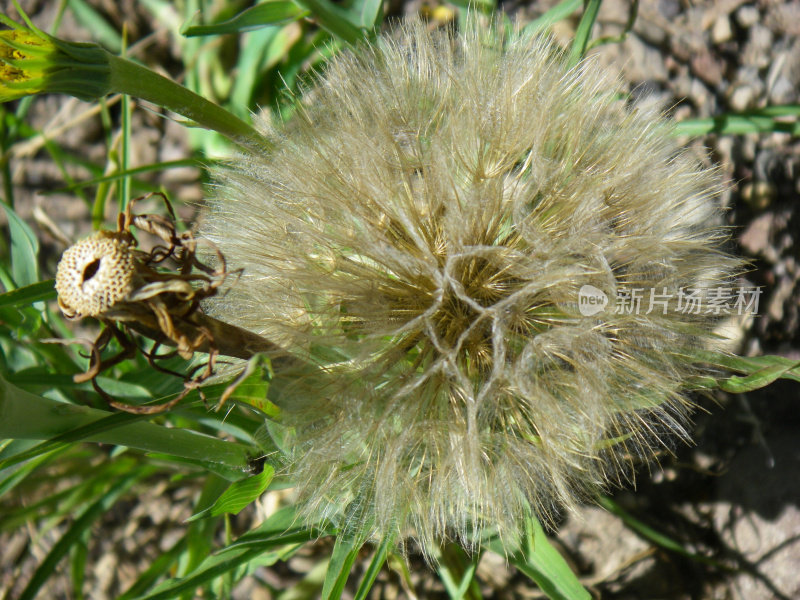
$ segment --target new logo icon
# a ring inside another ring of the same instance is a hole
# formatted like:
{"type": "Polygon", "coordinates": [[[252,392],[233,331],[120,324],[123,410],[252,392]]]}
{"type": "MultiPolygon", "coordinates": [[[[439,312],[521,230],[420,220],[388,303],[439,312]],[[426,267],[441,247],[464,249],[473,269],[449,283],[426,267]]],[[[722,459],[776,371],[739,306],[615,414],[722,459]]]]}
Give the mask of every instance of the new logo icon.
{"type": "Polygon", "coordinates": [[[592,316],[604,310],[608,303],[608,297],[603,291],[591,285],[582,285],[579,291],[579,310],[582,315],[587,317],[592,316]]]}

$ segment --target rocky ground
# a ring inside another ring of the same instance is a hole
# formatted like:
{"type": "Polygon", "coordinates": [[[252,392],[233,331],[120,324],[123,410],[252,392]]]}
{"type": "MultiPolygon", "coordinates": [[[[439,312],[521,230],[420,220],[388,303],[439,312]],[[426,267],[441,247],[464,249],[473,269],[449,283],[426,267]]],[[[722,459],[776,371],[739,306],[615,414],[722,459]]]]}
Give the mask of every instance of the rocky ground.
{"type": "MultiPolygon", "coordinates": [[[[800,383],[780,383],[747,395],[698,398],[693,447],[680,447],[649,472],[641,472],[635,489],[616,492],[615,501],[640,521],[708,560],[684,557],[655,546],[611,514],[592,506],[565,518],[556,534],[557,542],[589,588],[605,599],[756,599],[800,598],[800,383]]],[[[635,25],[625,41],[596,49],[601,67],[620,74],[638,102],[655,103],[679,119],[800,102],[800,1],[720,1],[641,0],[635,25]]],[[[800,138],[777,134],[708,137],[690,143],[707,151],[730,183],[724,199],[736,249],[753,263],[746,281],[763,288],[758,317],[732,324],[736,349],[745,355],[776,354],[800,360],[800,138]]],[[[191,513],[192,487],[177,488],[164,482],[107,515],[90,547],[87,575],[91,598],[110,598],[175,540],[182,521],[191,513]]],[[[50,274],[63,247],[58,231],[71,238],[89,230],[87,205],[67,193],[40,194],[63,185],[63,177],[43,148],[42,140],[13,148],[10,156],[22,214],[34,223],[44,249],[43,269],[50,274]]],[[[45,96],[34,103],[31,123],[49,132],[67,148],[102,162],[107,142],[89,104],[45,96]]],[[[189,153],[184,129],[152,113],[140,110],[134,112],[133,165],[180,158],[189,153]]],[[[138,51],[170,70],[179,65],[168,37],[136,2],[94,1],[116,27],[127,21],[132,40],[156,31],[138,51]]],[[[484,597],[502,599],[541,597],[528,580],[505,566],[500,557],[486,555],[478,568],[484,597]]],[[[412,591],[393,569],[385,569],[374,590],[373,598],[444,598],[439,582],[413,557],[412,591]]],[[[30,571],[51,539],[32,542],[26,531],[0,535],[0,562],[5,586],[11,575],[30,571]]],[[[331,547],[325,539],[283,565],[261,572],[260,578],[282,589],[302,578],[331,547]]],[[[198,201],[203,193],[196,170],[169,170],[161,181],[174,197],[198,201]]],[[[629,2],[606,0],[601,11],[597,35],[620,35],[629,16],[629,2]]],[[[524,18],[534,17],[556,2],[532,2],[505,2],[505,9],[524,18]]],[[[273,597],[253,580],[240,587],[235,597],[256,599],[273,597]]],[[[53,2],[28,2],[30,11],[45,25],[52,19],[53,2]]],[[[68,13],[61,31],[76,40],[92,36],[75,25],[68,13]]],[[[241,528],[260,517],[274,499],[267,498],[264,505],[238,517],[241,528]]],[[[572,19],[557,26],[555,36],[568,41],[577,23],[572,19]]],[[[53,581],[52,598],[70,597],[63,584],[53,581]]],[[[87,176],[76,166],[68,175],[81,179],[87,176]]],[[[398,3],[397,12],[414,9],[414,5],[398,3]]]]}

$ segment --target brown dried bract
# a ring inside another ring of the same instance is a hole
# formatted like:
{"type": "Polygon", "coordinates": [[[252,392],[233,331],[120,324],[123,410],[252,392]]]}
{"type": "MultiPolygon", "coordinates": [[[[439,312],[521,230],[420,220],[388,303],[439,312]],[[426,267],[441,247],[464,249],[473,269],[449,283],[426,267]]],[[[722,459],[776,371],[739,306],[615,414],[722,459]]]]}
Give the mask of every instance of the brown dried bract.
{"type": "Polygon", "coordinates": [[[159,193],[167,207],[169,216],[132,214],[134,203],[154,194],[132,200],[125,211],[119,214],[117,231],[102,230],[68,248],[59,263],[56,278],[59,306],[67,318],[95,317],[104,325],[103,329],[91,346],[91,360],[87,371],[74,377],[75,382],[91,381],[94,388],[115,408],[137,414],[151,414],[169,409],[213,374],[216,359],[222,348],[225,354],[246,358],[269,347],[261,338],[238,328],[232,328],[202,313],[199,302],[216,294],[228,275],[224,256],[217,251],[217,267],[212,267],[200,261],[197,255],[198,242],[190,232],[178,233],[173,210],[165,195],[159,193]],[[134,406],[116,401],[99,387],[97,375],[137,353],[144,354],[152,367],[184,378],[185,390],[173,399],[160,405],[134,406]],[[157,361],[177,354],[188,360],[197,351],[209,353],[206,364],[187,374],[176,373],[159,366],[157,361]],[[147,252],[140,250],[132,231],[133,227],[154,235],[164,242],[147,252]],[[150,351],[139,348],[132,335],[133,331],[157,342],[150,351]],[[102,359],[102,352],[114,338],[123,349],[113,357],[102,359]],[[156,354],[162,344],[176,349],[168,354],[156,354]],[[164,268],[170,258],[172,268],[164,268]]]}

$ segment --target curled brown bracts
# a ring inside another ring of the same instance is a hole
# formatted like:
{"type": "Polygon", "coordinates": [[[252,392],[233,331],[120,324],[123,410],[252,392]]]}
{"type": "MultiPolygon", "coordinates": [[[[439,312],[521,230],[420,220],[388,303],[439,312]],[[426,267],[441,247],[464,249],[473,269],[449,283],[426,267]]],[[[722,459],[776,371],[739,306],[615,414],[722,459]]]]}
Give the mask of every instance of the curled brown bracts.
{"type": "MultiPolygon", "coordinates": [[[[133,214],[133,204],[153,194],[130,201],[125,211],[119,214],[116,231],[102,230],[76,243],[65,251],[57,268],[56,285],[59,306],[67,318],[95,317],[103,326],[97,339],[91,343],[90,365],[87,371],[74,377],[75,382],[91,381],[95,390],[117,409],[139,414],[151,414],[169,409],[213,374],[218,354],[248,359],[258,353],[273,350],[274,346],[255,334],[221,322],[203,313],[200,302],[217,294],[229,274],[223,254],[216,250],[216,267],[202,262],[197,255],[198,240],[189,232],[178,233],[174,212],[165,195],[161,194],[170,216],[133,214]],[[144,355],[153,368],[184,378],[184,390],[168,402],[156,405],[136,406],[118,402],[98,386],[97,375],[138,353],[144,355]],[[159,365],[158,361],[177,355],[189,360],[197,352],[208,353],[207,362],[186,374],[171,371],[159,365]],[[155,235],[165,244],[155,246],[148,252],[139,249],[131,228],[155,235]],[[113,338],[122,348],[116,355],[103,359],[101,355],[113,338]],[[142,349],[135,341],[134,332],[156,342],[150,350],[142,349]],[[167,354],[157,354],[161,345],[175,347],[167,354]]],[[[223,395],[217,408],[221,406],[230,394],[231,387],[223,395]]]]}

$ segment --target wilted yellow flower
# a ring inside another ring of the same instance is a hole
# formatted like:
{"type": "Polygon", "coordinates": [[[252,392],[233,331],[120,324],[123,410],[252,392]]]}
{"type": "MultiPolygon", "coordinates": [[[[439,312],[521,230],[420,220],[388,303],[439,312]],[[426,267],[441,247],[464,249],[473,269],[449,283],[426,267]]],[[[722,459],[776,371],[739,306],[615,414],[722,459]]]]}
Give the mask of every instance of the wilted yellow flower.
{"type": "Polygon", "coordinates": [[[266,142],[251,126],[220,107],[178,84],[141,65],[111,54],[97,44],[64,41],[37,29],[24,13],[16,0],[11,0],[29,27],[24,27],[0,13],[0,22],[11,29],[0,31],[0,103],[26,96],[47,92],[68,94],[83,100],[94,100],[113,92],[130,95],[174,111],[200,125],[217,131],[243,147],[256,151],[264,151],[266,142]]]}
{"type": "Polygon", "coordinates": [[[47,59],[55,50],[53,46],[31,32],[22,30],[0,31],[0,101],[6,101],[23,95],[41,92],[43,85],[43,77],[47,59]]]}
{"type": "Polygon", "coordinates": [[[109,92],[110,68],[105,51],[97,45],[68,42],[55,38],[37,29],[22,27],[0,14],[0,21],[13,28],[0,31],[0,103],[25,96],[44,92],[67,93],[83,99],[97,98],[109,92]]]}
{"type": "Polygon", "coordinates": [[[691,354],[711,343],[714,315],[678,310],[687,291],[707,297],[738,265],[720,249],[716,177],[679,148],[662,118],[628,107],[591,61],[574,68],[549,41],[470,25],[459,35],[431,32],[415,21],[370,45],[334,58],[290,123],[263,127],[275,151],[246,155],[221,173],[217,196],[206,212],[204,229],[242,277],[227,295],[212,300],[214,314],[273,340],[312,367],[278,375],[270,390],[292,430],[287,471],[296,481],[308,516],[333,520],[358,536],[415,536],[427,551],[449,538],[473,547],[487,528],[512,538],[529,509],[547,522],[559,508],[595,494],[604,484],[627,476],[634,461],[650,457],[673,436],[685,437],[685,379],[696,371],[691,354]],[[639,290],[640,310],[628,310],[622,302],[629,290],[639,290]]]}

